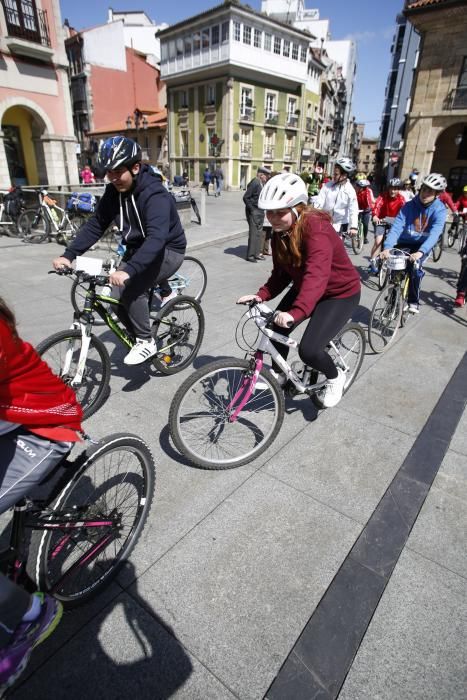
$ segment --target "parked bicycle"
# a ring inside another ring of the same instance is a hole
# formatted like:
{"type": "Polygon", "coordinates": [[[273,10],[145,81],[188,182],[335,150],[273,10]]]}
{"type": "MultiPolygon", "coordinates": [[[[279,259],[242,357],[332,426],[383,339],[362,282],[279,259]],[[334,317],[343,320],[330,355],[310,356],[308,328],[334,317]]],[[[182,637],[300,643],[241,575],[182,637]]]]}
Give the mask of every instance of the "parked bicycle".
{"type": "MultiPolygon", "coordinates": [[[[175,292],[179,295],[184,294],[193,298],[200,302],[205,291],[207,282],[207,274],[204,265],[196,258],[186,255],[181,266],[175,274],[168,281],[171,291],[175,292]]],[[[71,301],[74,311],[78,313],[82,312],[89,287],[89,283],[80,277],[76,277],[71,288],[71,301]]],[[[151,297],[151,314],[156,314],[161,308],[160,287],[155,287],[152,292],[151,297]]],[[[120,263],[122,257],[117,254],[107,260],[104,267],[108,270],[116,269],[120,263]]]]}
{"type": "Polygon", "coordinates": [[[18,217],[18,230],[24,242],[37,244],[55,239],[57,243],[65,245],[73,239],[79,229],[86,222],[86,216],[78,212],[74,213],[68,212],[59,206],[55,200],[50,197],[46,189],[42,189],[37,192],[39,205],[35,208],[27,209],[18,217]]]}
{"type": "Polygon", "coordinates": [[[447,247],[452,248],[457,240],[458,249],[460,253],[463,250],[467,236],[467,210],[460,213],[456,212],[453,214],[452,221],[446,224],[447,231],[446,232],[447,247]]]}
{"type": "Polygon", "coordinates": [[[67,609],[87,602],[109,584],[134,548],[150,513],[154,493],[156,467],[150,450],[143,440],[133,434],[113,434],[96,443],[82,453],[73,461],[65,458],[34,492],[14,508],[9,548],[0,554],[1,570],[16,583],[33,592],[38,589],[48,592],[61,601],[67,609]],[[32,559],[29,548],[29,531],[33,531],[34,554],[32,559]]]}
{"type": "MultiPolygon", "coordinates": [[[[184,381],[175,394],[169,412],[170,433],[176,448],[195,465],[209,469],[227,469],[248,463],[264,452],[275,440],[283,422],[285,408],[284,391],[290,396],[306,393],[318,408],[323,408],[319,393],[327,378],[299,361],[289,365],[272,344],[271,339],[296,349],[298,342],[270,329],[275,313],[264,303],[252,302],[237,327],[237,344],[248,352],[246,359],[230,358],[211,362],[196,371],[184,381]],[[282,389],[276,379],[264,366],[264,353],[269,354],[288,378],[287,384],[282,389]],[[246,341],[245,324],[253,325],[254,341],[246,341]],[[240,329],[246,348],[239,340],[240,329]]],[[[328,349],[336,365],[347,373],[344,394],[353,383],[360,369],[365,349],[365,334],[357,323],[348,323],[329,344],[328,349]]]]}
{"type": "Polygon", "coordinates": [[[201,225],[201,217],[198,206],[193,196],[188,188],[183,188],[174,191],[172,190],[171,192],[177,203],[178,202],[189,202],[195,216],[198,224],[201,225]]]}
{"type": "MultiPolygon", "coordinates": [[[[108,394],[111,367],[110,356],[102,340],[92,333],[97,314],[119,341],[129,349],[134,345],[135,339],[111,312],[121,303],[107,294],[110,290],[107,274],[92,275],[78,270],[67,269],[61,273],[84,281],[88,286],[83,311],[75,312],[74,321],[71,328],[54,334],[38,344],[37,350],[53,371],[74,389],[86,418],[96,412],[104,403],[108,394]],[[96,287],[106,287],[101,294],[96,291],[96,287]]],[[[152,315],[152,333],[158,345],[158,353],[148,360],[161,374],[169,375],[181,371],[196,357],[203,338],[205,322],[201,305],[192,297],[180,295],[170,301],[152,315]]]]}
{"type": "MultiPolygon", "coordinates": [[[[410,314],[408,308],[408,295],[412,266],[407,264],[410,256],[408,252],[400,249],[391,249],[387,262],[388,280],[387,286],[380,292],[376,298],[371,312],[368,330],[369,344],[375,353],[383,353],[394,340],[400,327],[405,325],[410,314]]],[[[414,262],[413,266],[418,267],[418,263],[414,262]]]]}

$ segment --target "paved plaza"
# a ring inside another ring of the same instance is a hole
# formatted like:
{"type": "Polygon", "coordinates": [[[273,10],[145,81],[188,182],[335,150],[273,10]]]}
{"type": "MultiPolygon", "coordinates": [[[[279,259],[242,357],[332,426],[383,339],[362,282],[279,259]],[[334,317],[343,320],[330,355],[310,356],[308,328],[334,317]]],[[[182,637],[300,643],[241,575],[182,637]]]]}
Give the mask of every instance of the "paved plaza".
{"type": "MultiPolygon", "coordinates": [[[[95,329],[110,350],[112,362],[111,395],[99,412],[85,423],[93,438],[130,430],[149,443],[157,465],[156,492],[151,514],[139,543],[117,580],[90,604],[65,615],[55,634],[33,654],[29,667],[11,695],[16,700],[93,699],[280,700],[456,700],[466,698],[467,572],[465,549],[467,526],[467,309],[451,312],[460,258],[449,249],[437,263],[427,262],[420,315],[410,320],[386,355],[373,355],[369,345],[358,380],[336,408],[318,413],[309,398],[286,399],[286,417],[278,438],[266,452],[247,466],[225,471],[206,471],[192,467],[172,448],[166,421],[172,396],[192,367],[175,376],[162,376],[144,367],[126,367],[122,362],[124,351],[101,326],[95,329]]],[[[271,259],[252,265],[245,261],[247,230],[240,193],[227,193],[206,201],[206,222],[188,228],[189,250],[205,264],[209,278],[203,306],[207,328],[195,368],[214,358],[244,355],[235,344],[235,327],[243,311],[234,301],[243,293],[255,292],[267,276],[271,259]]],[[[62,250],[54,243],[27,246],[14,239],[0,237],[0,292],[16,310],[21,336],[34,344],[71,323],[70,280],[47,274],[51,260],[62,250]]],[[[366,327],[377,287],[365,275],[367,245],[362,256],[350,255],[365,281],[356,320],[366,327]]]]}

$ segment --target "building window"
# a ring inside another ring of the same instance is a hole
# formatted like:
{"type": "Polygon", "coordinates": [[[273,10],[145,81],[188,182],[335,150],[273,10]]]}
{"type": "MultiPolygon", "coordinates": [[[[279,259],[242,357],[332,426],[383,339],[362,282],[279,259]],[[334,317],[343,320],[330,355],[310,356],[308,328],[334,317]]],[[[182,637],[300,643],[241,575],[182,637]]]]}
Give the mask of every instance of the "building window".
{"type": "Polygon", "coordinates": [[[250,45],[251,43],[251,27],[247,25],[243,25],[243,43],[250,45]]]}
{"type": "Polygon", "coordinates": [[[213,105],[215,104],[216,96],[216,88],[215,84],[210,84],[206,86],[206,104],[209,105],[213,105]]]}
{"type": "Polygon", "coordinates": [[[261,48],[261,41],[262,33],[259,29],[255,28],[254,31],[254,46],[257,48],[261,48]]]}
{"type": "Polygon", "coordinates": [[[240,134],[240,157],[251,157],[252,153],[252,133],[251,129],[241,129],[240,134]]]}
{"type": "Polygon", "coordinates": [[[181,90],[179,93],[179,107],[182,108],[188,108],[188,94],[187,90],[181,90]]]}
{"type": "Polygon", "coordinates": [[[219,43],[219,25],[214,25],[211,29],[211,42],[212,46],[217,46],[219,43]]]}
{"type": "Polygon", "coordinates": [[[185,56],[191,56],[192,50],[192,39],[191,35],[189,35],[184,37],[184,50],[185,56]]]}
{"type": "Polygon", "coordinates": [[[290,55],[290,41],[284,39],[283,44],[283,54],[285,57],[289,57],[290,55]]]}
{"type": "Polygon", "coordinates": [[[298,60],[299,45],[295,43],[293,43],[292,48],[292,59],[297,60],[298,60]]]}
{"type": "Polygon", "coordinates": [[[168,46],[169,58],[171,59],[175,58],[175,42],[174,40],[170,40],[168,46]]]}
{"type": "Polygon", "coordinates": [[[184,43],[183,38],[180,38],[176,40],[176,52],[177,58],[181,58],[183,56],[184,50],[184,43]]]}
{"type": "Polygon", "coordinates": [[[302,62],[306,62],[307,49],[306,47],[302,45],[300,48],[300,61],[302,62]]]}
{"type": "Polygon", "coordinates": [[[272,119],[277,116],[276,107],[276,93],[266,93],[265,117],[267,119],[272,119]]]}
{"type": "Polygon", "coordinates": [[[193,52],[195,53],[200,51],[200,47],[201,41],[200,34],[199,32],[195,32],[193,36],[193,52]]]}
{"type": "Polygon", "coordinates": [[[241,98],[240,103],[241,115],[244,116],[249,115],[251,110],[253,107],[253,92],[251,88],[245,87],[241,87],[241,98]]]}
{"type": "Polygon", "coordinates": [[[208,49],[210,44],[210,32],[209,28],[206,28],[202,30],[202,35],[201,33],[202,39],[202,48],[204,49],[208,49]]]}
{"type": "Polygon", "coordinates": [[[221,39],[222,43],[227,43],[229,40],[229,22],[227,21],[228,22],[223,22],[221,26],[221,39]]]}
{"type": "Polygon", "coordinates": [[[163,62],[167,61],[168,57],[168,44],[163,42],[161,42],[161,61],[163,62]]]}
{"type": "Polygon", "coordinates": [[[241,38],[241,26],[240,22],[234,21],[233,25],[234,27],[234,40],[240,42],[241,38]]]}
{"type": "Polygon", "coordinates": [[[281,52],[281,38],[276,36],[274,38],[274,53],[276,54],[280,54],[281,52]]]}
{"type": "Polygon", "coordinates": [[[264,141],[264,155],[266,158],[273,159],[274,157],[275,134],[274,130],[270,132],[265,132],[264,141]]]}
{"type": "Polygon", "coordinates": [[[189,143],[189,135],[188,131],[184,130],[180,132],[181,150],[181,155],[184,157],[188,157],[189,153],[188,145],[189,143]]]}

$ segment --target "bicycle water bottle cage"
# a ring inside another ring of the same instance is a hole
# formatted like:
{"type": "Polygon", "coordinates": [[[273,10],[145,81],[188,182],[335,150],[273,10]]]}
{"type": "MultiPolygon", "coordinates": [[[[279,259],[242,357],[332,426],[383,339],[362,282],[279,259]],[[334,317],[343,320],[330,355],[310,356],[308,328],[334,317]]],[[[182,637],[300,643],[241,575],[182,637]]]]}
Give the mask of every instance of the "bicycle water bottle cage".
{"type": "Polygon", "coordinates": [[[395,249],[391,249],[389,256],[387,259],[387,265],[388,269],[395,271],[404,270],[406,267],[406,254],[401,250],[395,249]]]}

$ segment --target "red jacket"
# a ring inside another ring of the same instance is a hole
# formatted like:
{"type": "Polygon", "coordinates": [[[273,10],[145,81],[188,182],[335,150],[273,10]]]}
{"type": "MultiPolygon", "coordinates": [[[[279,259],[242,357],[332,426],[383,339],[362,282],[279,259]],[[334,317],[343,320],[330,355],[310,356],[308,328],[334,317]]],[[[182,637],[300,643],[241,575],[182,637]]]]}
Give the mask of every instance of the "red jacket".
{"type": "Polygon", "coordinates": [[[358,206],[359,210],[364,211],[370,209],[372,209],[375,203],[374,196],[371,189],[368,187],[363,188],[357,191],[357,196],[358,206]]]}
{"type": "Polygon", "coordinates": [[[81,430],[82,409],[76,400],[74,391],[55,375],[30,344],[14,337],[9,326],[4,320],[0,319],[0,419],[25,426],[31,432],[56,441],[76,441],[80,439],[76,432],[81,430]]]}
{"type": "Polygon", "coordinates": [[[395,198],[390,198],[388,192],[385,192],[377,198],[373,209],[372,216],[382,219],[388,217],[395,217],[406,203],[406,201],[402,194],[398,193],[395,198]]]}
{"type": "Polygon", "coordinates": [[[456,203],[458,212],[462,214],[463,210],[467,209],[467,195],[463,194],[458,198],[458,199],[456,203]]]}
{"type": "Polygon", "coordinates": [[[352,264],[341,239],[327,219],[311,214],[306,214],[307,218],[303,234],[303,262],[301,267],[278,264],[276,248],[278,233],[273,233],[272,240],[273,270],[266,284],[261,287],[257,293],[262,300],[266,301],[277,296],[292,282],[298,293],[292,307],[288,311],[297,323],[310,316],[318,302],[322,299],[351,297],[360,291],[360,276],[352,264]]]}
{"type": "Polygon", "coordinates": [[[457,206],[453,201],[451,196],[448,192],[444,191],[439,196],[439,200],[442,201],[445,206],[450,208],[452,212],[456,211],[457,207],[457,206]]]}

